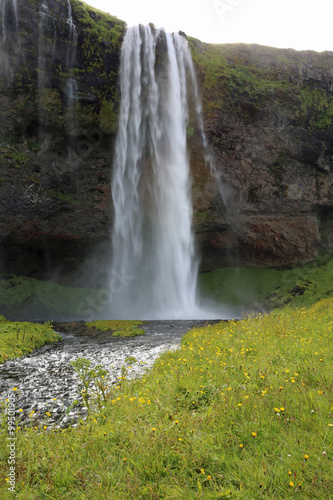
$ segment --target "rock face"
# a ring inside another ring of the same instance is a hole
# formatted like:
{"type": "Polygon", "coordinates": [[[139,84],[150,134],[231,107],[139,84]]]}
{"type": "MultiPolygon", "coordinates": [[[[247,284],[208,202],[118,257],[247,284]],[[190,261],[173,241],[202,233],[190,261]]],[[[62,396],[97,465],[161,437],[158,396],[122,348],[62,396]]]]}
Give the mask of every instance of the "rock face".
{"type": "Polygon", "coordinates": [[[332,251],[333,179],[332,171],[333,161],[333,53],[298,52],[291,50],[281,50],[258,46],[237,45],[211,46],[191,40],[192,52],[197,65],[203,95],[206,127],[215,155],[216,167],[224,187],[224,207],[220,203],[218,189],[211,176],[204,172],[198,161],[194,170],[194,189],[198,189],[196,207],[196,226],[206,259],[223,264],[227,262],[255,265],[278,266],[297,264],[314,258],[320,246],[332,251]],[[204,196],[198,194],[204,187],[204,196]]]}
{"type": "MultiPolygon", "coordinates": [[[[113,150],[119,107],[118,75],[121,46],[125,25],[122,21],[82,4],[79,0],[71,0],[72,19],[77,33],[77,44],[71,34],[69,2],[65,0],[17,0],[17,12],[9,7],[6,13],[6,36],[0,39],[0,271],[39,276],[56,269],[60,275],[75,269],[97,249],[108,253],[113,214],[110,185],[113,150]],[[69,79],[75,80],[76,92],[69,97],[69,79]],[[75,65],[69,62],[75,48],[75,65]]],[[[194,224],[204,267],[229,264],[242,264],[276,266],[302,263],[315,257],[320,245],[333,251],[333,53],[298,52],[258,46],[236,45],[211,46],[189,38],[203,99],[205,128],[214,154],[219,183],[204,161],[199,133],[194,122],[189,125],[189,144],[193,182],[194,224]]]]}
{"type": "Polygon", "coordinates": [[[68,0],[18,0],[18,29],[10,22],[6,39],[1,48],[6,57],[1,58],[0,137],[1,170],[0,187],[0,254],[2,271],[36,275],[58,269],[60,273],[70,270],[98,245],[109,240],[112,206],[110,183],[110,172],[113,138],[116,130],[119,101],[117,82],[121,43],[126,23],[115,18],[85,8],[78,2],[71,2],[73,19],[77,35],[76,48],[70,30],[68,0]],[[78,91],[68,106],[68,78],[74,78],[78,91]],[[74,69],[69,62],[69,56],[74,50],[76,55],[74,69]],[[10,56],[12,60],[11,72],[5,63],[10,56]]]}

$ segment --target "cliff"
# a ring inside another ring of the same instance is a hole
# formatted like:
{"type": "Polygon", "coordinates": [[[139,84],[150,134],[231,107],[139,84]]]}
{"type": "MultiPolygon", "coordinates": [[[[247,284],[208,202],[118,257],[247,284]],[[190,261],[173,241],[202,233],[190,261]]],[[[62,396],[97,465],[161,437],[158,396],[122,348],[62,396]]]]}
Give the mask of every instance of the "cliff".
{"type": "Polygon", "coordinates": [[[190,40],[192,51],[201,85],[205,112],[205,124],[215,155],[218,172],[225,187],[226,209],[220,205],[216,186],[210,179],[205,180],[205,196],[200,196],[203,176],[199,175],[198,203],[196,217],[198,234],[208,252],[215,258],[248,264],[275,266],[295,264],[314,258],[320,245],[332,251],[332,233],[333,98],[333,53],[300,52],[253,45],[229,45],[217,46],[203,44],[196,40],[190,40]]]}
{"type": "Polygon", "coordinates": [[[18,0],[18,30],[9,15],[7,37],[1,48],[2,54],[0,112],[0,152],[1,156],[0,207],[1,271],[39,276],[59,268],[60,273],[71,270],[80,262],[100,243],[109,240],[112,206],[110,195],[110,169],[112,161],[112,142],[117,126],[117,115],[119,104],[118,73],[121,44],[125,28],[124,22],[88,7],[78,1],[56,0],[18,0]],[[75,26],[75,34],[68,18],[72,6],[72,21],[75,26]],[[74,80],[76,91],[70,85],[74,80]]]}
{"type": "MultiPolygon", "coordinates": [[[[13,7],[6,12],[6,35],[1,37],[0,125],[0,271],[41,277],[56,269],[60,275],[76,269],[96,250],[108,252],[113,215],[110,185],[114,139],[117,127],[119,103],[118,75],[121,45],[126,23],[74,0],[17,0],[17,14],[13,7]]],[[[194,224],[204,268],[228,264],[245,264],[265,266],[281,266],[307,262],[315,257],[319,246],[333,250],[333,208],[332,185],[333,145],[333,53],[298,52],[251,45],[211,45],[189,38],[203,100],[204,122],[222,188],[222,198],[216,178],[205,164],[198,130],[190,125],[188,133],[193,181],[194,224]]]]}

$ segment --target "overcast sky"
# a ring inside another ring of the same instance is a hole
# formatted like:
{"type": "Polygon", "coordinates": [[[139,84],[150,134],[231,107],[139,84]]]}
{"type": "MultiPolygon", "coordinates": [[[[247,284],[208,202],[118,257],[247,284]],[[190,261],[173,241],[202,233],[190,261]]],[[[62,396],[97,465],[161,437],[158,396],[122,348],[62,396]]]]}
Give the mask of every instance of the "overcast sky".
{"type": "Polygon", "coordinates": [[[188,35],[198,38],[202,41],[216,43],[242,42],[247,43],[255,43],[284,48],[293,48],[298,50],[309,49],[320,51],[329,50],[333,51],[333,0],[156,0],[88,0],[87,3],[103,11],[112,14],[125,21],[130,25],[153,22],[156,27],[163,27],[169,32],[181,30],[188,35]]]}

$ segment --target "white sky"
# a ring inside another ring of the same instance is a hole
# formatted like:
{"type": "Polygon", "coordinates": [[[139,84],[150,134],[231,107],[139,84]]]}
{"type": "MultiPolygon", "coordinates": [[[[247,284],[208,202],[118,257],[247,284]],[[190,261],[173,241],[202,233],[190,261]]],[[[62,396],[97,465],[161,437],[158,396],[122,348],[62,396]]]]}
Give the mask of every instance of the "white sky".
{"type": "Polygon", "coordinates": [[[218,43],[230,43],[235,42],[254,43],[283,48],[293,48],[299,50],[310,49],[318,51],[333,50],[333,0],[86,0],[86,3],[126,21],[128,25],[154,23],[156,27],[163,27],[169,32],[181,30],[190,36],[196,37],[205,42],[218,43]]]}

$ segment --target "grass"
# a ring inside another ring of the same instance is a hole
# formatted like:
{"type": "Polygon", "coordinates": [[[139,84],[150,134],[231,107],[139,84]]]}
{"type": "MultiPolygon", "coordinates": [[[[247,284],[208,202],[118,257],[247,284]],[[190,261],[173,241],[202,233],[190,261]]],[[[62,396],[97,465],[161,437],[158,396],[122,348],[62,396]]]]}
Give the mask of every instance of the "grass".
{"type": "Polygon", "coordinates": [[[0,364],[8,360],[23,356],[30,353],[37,348],[45,344],[49,344],[61,340],[61,337],[53,331],[51,325],[48,323],[42,324],[23,322],[7,322],[4,317],[0,315],[0,364]]]}
{"type": "Polygon", "coordinates": [[[312,89],[304,85],[298,86],[290,82],[289,76],[291,71],[297,72],[298,64],[303,62],[299,53],[291,53],[287,56],[286,51],[269,47],[264,48],[266,55],[270,53],[273,59],[283,63],[284,69],[276,67],[262,68],[252,47],[252,57],[246,56],[243,49],[250,49],[252,45],[240,44],[205,44],[189,36],[189,44],[203,93],[204,114],[209,117],[217,111],[226,112],[246,123],[270,105],[278,113],[287,118],[291,118],[300,126],[310,130],[327,131],[331,130],[333,125],[333,99],[322,89],[312,89]]]}
{"type": "Polygon", "coordinates": [[[324,298],[333,297],[333,261],[330,255],[322,254],[317,260],[302,267],[289,269],[265,268],[256,268],[252,267],[242,268],[223,268],[199,275],[199,287],[203,296],[231,305],[241,306],[246,310],[252,309],[269,310],[289,304],[298,307],[311,305],[324,298]]]}
{"type": "Polygon", "coordinates": [[[125,29],[125,22],[107,13],[103,12],[88,4],[79,0],[72,0],[74,11],[79,20],[94,36],[98,37],[99,41],[112,41],[114,45],[119,43],[125,29]],[[94,13],[93,17],[88,13],[94,13]]]}
{"type": "Polygon", "coordinates": [[[97,320],[97,321],[85,323],[89,328],[93,328],[99,331],[108,332],[112,332],[112,335],[118,337],[133,337],[143,335],[145,334],[145,331],[136,327],[148,322],[142,321],[114,320],[97,320]]]}
{"type": "MultiPolygon", "coordinates": [[[[149,373],[137,380],[128,381],[124,378],[114,386],[104,409],[75,428],[53,430],[42,427],[21,429],[17,425],[16,438],[16,489],[18,498],[31,499],[51,498],[56,499],[211,499],[226,498],[252,500],[265,498],[277,500],[310,498],[320,500],[333,497],[333,298],[328,298],[305,308],[296,309],[288,308],[238,322],[222,323],[193,330],[183,337],[180,350],[163,354],[149,373]]],[[[6,479],[8,473],[6,439],[0,441],[1,470],[0,476],[6,479]]],[[[8,498],[6,480],[0,486],[0,498],[8,498]]]]}
{"type": "MultiPolygon", "coordinates": [[[[201,274],[199,278],[199,290],[202,297],[226,304],[243,307],[244,311],[253,309],[260,310],[269,310],[289,304],[299,307],[312,304],[321,299],[333,296],[333,260],[330,254],[322,253],[315,261],[302,267],[284,270],[265,268],[224,268],[201,274]]],[[[8,317],[18,317],[18,313],[24,316],[46,317],[53,315],[71,318],[78,317],[84,320],[94,319],[100,309],[99,290],[95,289],[62,286],[56,283],[45,282],[30,278],[7,275],[0,275],[0,311],[8,317]]],[[[128,330],[119,327],[110,329],[116,331],[128,330]]],[[[91,322],[87,324],[97,327],[97,323],[91,322]]],[[[97,329],[102,330],[102,322],[97,329]]]]}
{"type": "Polygon", "coordinates": [[[71,287],[63,286],[56,283],[40,281],[35,279],[10,275],[0,275],[0,310],[4,312],[7,316],[17,316],[22,313],[29,317],[33,316],[46,317],[54,314],[61,315],[88,317],[93,316],[94,312],[89,304],[94,303],[98,304],[98,290],[89,288],[71,287]]]}

